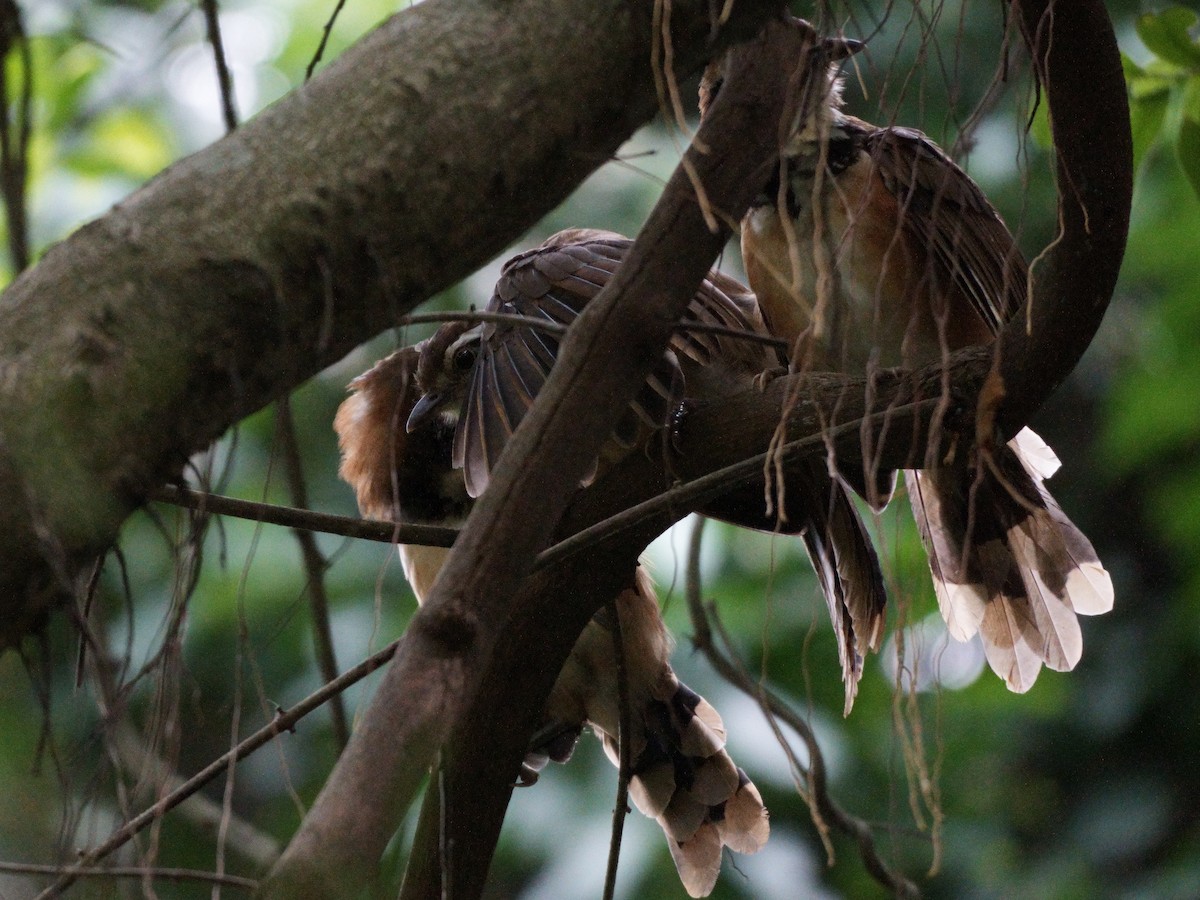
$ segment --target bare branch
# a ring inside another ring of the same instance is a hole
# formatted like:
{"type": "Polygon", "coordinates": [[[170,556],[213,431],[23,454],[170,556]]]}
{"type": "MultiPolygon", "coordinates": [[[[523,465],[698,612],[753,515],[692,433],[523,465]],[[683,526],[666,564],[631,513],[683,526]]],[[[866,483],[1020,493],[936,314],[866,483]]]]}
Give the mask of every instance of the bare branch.
{"type": "Polygon", "coordinates": [[[338,0],[322,30],[322,36],[312,58],[306,67],[305,80],[311,79],[317,66],[322,58],[337,19],[345,4],[346,0],[338,0]]]}
{"type": "MultiPolygon", "coordinates": [[[[570,596],[588,598],[593,605],[573,602],[564,614],[545,615],[547,597],[520,605],[512,600],[604,439],[661,352],[674,325],[727,236],[708,232],[686,176],[677,171],[619,271],[578,319],[536,404],[515,434],[446,563],[432,593],[410,623],[404,652],[390,668],[360,726],[266,887],[266,896],[291,896],[322,878],[337,872],[337,884],[325,883],[325,896],[338,896],[373,875],[380,855],[435,751],[441,746],[446,768],[446,844],[455,854],[441,865],[438,834],[431,828],[419,836],[405,881],[405,896],[441,896],[443,871],[451,873],[454,896],[472,897],[481,889],[512,781],[552,678],[590,614],[613,595],[644,543],[619,547],[626,564],[615,563],[570,596]],[[528,659],[529,646],[539,647],[542,665],[511,668],[514,635],[525,644],[518,658],[528,659]],[[425,766],[407,771],[389,755],[401,745],[424,756],[425,766]],[[486,666],[497,643],[505,644],[505,667],[493,673],[486,666]],[[451,742],[443,744],[452,722],[459,728],[451,742]],[[547,621],[558,631],[541,639],[547,621]],[[521,693],[515,686],[526,686],[541,693],[521,693]]],[[[749,204],[773,154],[782,92],[775,83],[785,78],[797,49],[785,39],[780,47],[756,43],[757,54],[743,54],[750,73],[743,85],[731,79],[701,134],[711,154],[692,154],[715,206],[737,219],[749,204]]],[[[575,573],[546,582],[559,590],[580,580],[575,573]]]]}
{"type": "Polygon", "coordinates": [[[24,29],[21,10],[13,0],[1,0],[0,5],[0,64],[0,189],[6,212],[9,250],[14,274],[24,270],[30,263],[29,227],[26,200],[28,170],[28,152],[32,129],[33,61],[28,39],[24,29]],[[14,97],[9,85],[8,56],[14,48],[19,54],[20,93],[14,97]]]}
{"type": "MultiPolygon", "coordinates": [[[[96,878],[117,879],[122,878],[159,879],[177,882],[197,882],[253,890],[257,887],[257,881],[243,877],[192,869],[157,867],[122,866],[118,867],[96,867],[76,872],[78,878],[96,878]]],[[[0,861],[0,872],[16,874],[31,874],[55,876],[61,874],[65,866],[7,862],[0,861]]]]}
{"type": "MultiPolygon", "coordinates": [[[[565,505],[662,347],[726,236],[711,234],[682,163],[612,281],[587,307],[567,337],[551,376],[507,447],[440,577],[432,598],[472,616],[498,615],[505,632],[497,638],[480,633],[483,675],[446,748],[447,823],[454,891],[471,898],[482,888],[515,770],[551,682],[541,672],[557,672],[588,617],[616,593],[644,545],[663,529],[656,519],[596,548],[582,566],[577,560],[525,585],[506,610],[505,604],[552,533],[565,505]],[[530,647],[539,648],[539,666],[527,665],[530,647]],[[487,656],[490,641],[498,642],[492,659],[487,656]],[[531,586],[544,576],[542,591],[531,586]]],[[[763,37],[734,52],[737,63],[687,156],[720,219],[739,219],[769,171],[788,78],[800,54],[794,30],[769,23],[763,37]]],[[[440,851],[427,835],[417,835],[403,897],[432,897],[440,894],[439,871],[426,861],[440,851]]],[[[640,482],[643,489],[661,483],[662,471],[640,482]]]]}
{"type": "Polygon", "coordinates": [[[223,39],[219,21],[218,0],[201,0],[201,5],[204,15],[207,38],[212,47],[218,82],[223,120],[228,133],[234,131],[238,125],[238,117],[235,108],[233,82],[223,44],[223,39]]]}
{"type": "Polygon", "coordinates": [[[1006,435],[1015,433],[1067,377],[1092,340],[1111,299],[1126,245],[1132,196],[1133,163],[1129,110],[1118,49],[1109,16],[1101,0],[1067,4],[1046,0],[1015,0],[1035,70],[1046,95],[1057,162],[1060,232],[1031,267],[1032,294],[1027,312],[1011,321],[1000,336],[1001,356],[999,374],[1005,395],[997,417],[1006,435]]]}
{"type": "Polygon", "coordinates": [[[213,514],[230,516],[297,529],[394,544],[403,543],[442,547],[451,547],[458,534],[458,529],[433,526],[395,524],[334,515],[307,510],[243,500],[169,485],[165,485],[153,493],[151,499],[213,514]]]}

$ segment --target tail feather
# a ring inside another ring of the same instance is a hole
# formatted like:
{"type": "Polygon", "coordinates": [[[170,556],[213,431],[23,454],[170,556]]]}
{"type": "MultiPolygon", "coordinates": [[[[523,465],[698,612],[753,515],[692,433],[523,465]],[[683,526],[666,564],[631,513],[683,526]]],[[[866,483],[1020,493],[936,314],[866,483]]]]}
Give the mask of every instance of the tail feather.
{"type": "Polygon", "coordinates": [[[736,769],[737,788],[719,807],[711,807],[698,826],[686,837],[680,837],[679,821],[669,823],[659,820],[668,836],[668,844],[683,885],[691,897],[704,897],[712,891],[719,873],[723,846],[742,854],[753,854],[763,848],[769,836],[769,823],[760,793],[741,769],[736,769]]]}
{"type": "Polygon", "coordinates": [[[707,758],[724,748],[726,733],[723,721],[715,709],[708,702],[685,685],[673,678],[674,684],[671,695],[666,704],[670,720],[668,726],[679,738],[678,749],[686,756],[707,758]]]}
{"type": "Polygon", "coordinates": [[[722,750],[715,753],[694,769],[690,783],[683,785],[688,796],[695,802],[707,809],[725,803],[737,791],[740,781],[737,768],[728,754],[722,750]]]}
{"type": "Polygon", "coordinates": [[[803,540],[824,594],[836,636],[845,690],[844,714],[849,715],[857,693],[866,653],[880,647],[885,622],[886,590],[878,558],[864,524],[843,484],[829,475],[823,463],[815,463],[798,483],[800,505],[793,508],[804,525],[803,540]]]}
{"type": "Polygon", "coordinates": [[[1032,687],[1042,665],[1061,671],[1073,669],[1082,656],[1082,635],[1076,614],[1099,614],[1112,609],[1113,586],[1088,540],[1063,512],[1042,484],[1060,466],[1051,449],[1027,428],[992,456],[990,468],[977,479],[974,470],[949,468],[906,473],[909,495],[927,553],[940,608],[954,638],[965,641],[979,631],[990,667],[1017,693],[1032,687]]]}
{"type": "MultiPolygon", "coordinates": [[[[638,774],[630,780],[629,788],[630,796],[636,808],[649,818],[660,819],[675,792],[676,786],[673,770],[668,766],[659,766],[638,774]]],[[[614,765],[619,766],[619,757],[617,753],[616,741],[605,736],[602,740],[607,754],[614,765]]]]}
{"type": "Polygon", "coordinates": [[[723,817],[717,820],[717,826],[723,842],[733,851],[745,854],[757,853],[765,844],[769,835],[769,820],[764,814],[764,806],[761,794],[745,773],[739,767],[737,771],[739,782],[737,790],[725,803],[723,817]]]}
{"type": "Polygon", "coordinates": [[[703,825],[710,823],[710,804],[702,803],[688,793],[681,790],[675,793],[670,802],[658,818],[659,823],[670,840],[683,845],[692,840],[703,825]]]}
{"type": "Polygon", "coordinates": [[[720,871],[723,838],[719,829],[711,821],[700,827],[688,841],[668,840],[668,845],[682,884],[691,898],[704,897],[710,894],[714,887],[720,871]]]}
{"type": "MultiPolygon", "coordinates": [[[[760,793],[725,751],[726,728],[714,707],[677,679],[669,664],[670,644],[649,579],[640,568],[634,587],[617,597],[631,709],[630,757],[631,761],[630,797],[637,808],[662,826],[682,881],[691,896],[704,896],[711,890],[719,872],[723,846],[746,853],[758,851],[769,835],[769,824],[760,793]]],[[[597,732],[610,759],[619,765],[618,740],[620,718],[611,632],[603,615],[595,617],[581,636],[553,690],[547,708],[548,715],[562,721],[587,721],[597,732]]]]}
{"type": "Polygon", "coordinates": [[[1025,428],[1014,439],[1010,445],[1032,480],[1050,520],[1050,527],[1062,543],[1053,547],[1062,559],[1071,560],[1065,586],[1065,593],[1076,613],[1095,616],[1111,611],[1115,597],[1111,578],[1101,564],[1091,543],[1069,519],[1058,504],[1044,487],[1043,482],[1055,473],[1061,464],[1053,452],[1032,430],[1025,428]]]}

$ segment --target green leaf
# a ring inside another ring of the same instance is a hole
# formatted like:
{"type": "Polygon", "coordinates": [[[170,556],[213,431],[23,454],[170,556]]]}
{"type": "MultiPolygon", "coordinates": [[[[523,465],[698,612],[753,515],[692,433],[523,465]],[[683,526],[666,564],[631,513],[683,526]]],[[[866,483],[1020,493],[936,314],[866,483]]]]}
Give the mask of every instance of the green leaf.
{"type": "Polygon", "coordinates": [[[1200,197],[1200,75],[1195,75],[1188,80],[1184,90],[1177,146],[1178,159],[1195,193],[1200,197]]]}
{"type": "Polygon", "coordinates": [[[1175,79],[1150,74],[1122,51],[1121,59],[1124,76],[1128,87],[1132,135],[1133,139],[1135,169],[1139,168],[1145,155],[1155,142],[1161,129],[1170,100],[1170,90],[1175,79]]]}
{"type": "Polygon", "coordinates": [[[1161,90],[1139,98],[1131,92],[1130,103],[1131,128],[1134,151],[1134,167],[1138,169],[1150,148],[1154,145],[1162,127],[1168,107],[1170,98],[1169,91],[1161,90]]]}
{"type": "Polygon", "coordinates": [[[1191,37],[1190,30],[1196,25],[1197,15],[1194,11],[1180,7],[1173,7],[1158,14],[1147,13],[1139,17],[1136,31],[1146,47],[1162,59],[1191,71],[1200,72],[1200,45],[1191,37]]]}

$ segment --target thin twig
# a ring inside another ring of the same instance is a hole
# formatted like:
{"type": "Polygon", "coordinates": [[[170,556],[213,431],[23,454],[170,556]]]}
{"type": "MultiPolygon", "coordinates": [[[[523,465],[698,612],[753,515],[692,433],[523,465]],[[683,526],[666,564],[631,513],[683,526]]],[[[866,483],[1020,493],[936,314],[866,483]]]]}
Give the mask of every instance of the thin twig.
{"type": "Polygon", "coordinates": [[[481,310],[459,310],[409,314],[398,319],[397,325],[429,324],[454,321],[485,322],[500,324],[508,324],[535,329],[558,335],[565,335],[568,329],[567,325],[549,320],[516,314],[481,310]]]}
{"type": "MultiPolygon", "coordinates": [[[[202,793],[195,793],[176,807],[176,814],[187,820],[189,825],[207,834],[216,835],[223,822],[227,822],[229,845],[242,859],[259,869],[267,869],[278,859],[281,848],[276,839],[239,815],[229,815],[221,804],[202,793]]],[[[168,792],[176,789],[185,782],[174,767],[147,745],[142,737],[127,719],[113,719],[109,733],[116,760],[127,773],[149,784],[154,792],[168,792]]]]}
{"type": "Polygon", "coordinates": [[[346,0],[339,0],[324,26],[322,36],[315,52],[306,69],[304,79],[306,83],[311,78],[316,67],[323,56],[335,22],[345,4],[346,0]]]}
{"type": "Polygon", "coordinates": [[[628,791],[632,765],[631,716],[631,703],[629,694],[628,677],[618,602],[612,599],[607,605],[612,619],[612,636],[618,697],[618,751],[619,769],[603,900],[614,900],[615,884],[624,827],[628,812],[628,791]]]}
{"type": "Polygon", "coordinates": [[[102,843],[90,850],[81,853],[77,864],[56,870],[59,878],[34,899],[48,900],[59,895],[79,878],[89,874],[95,863],[122,846],[146,827],[160,820],[169,811],[219,776],[231,765],[241,760],[285,731],[291,731],[301,719],[324,704],[331,697],[341,693],[388,662],[404,638],[400,638],[345,672],[332,682],[326,684],[289,710],[280,710],[274,719],[120,827],[102,843]]]}
{"type": "Polygon", "coordinates": [[[844,811],[830,795],[823,752],[809,724],[783,700],[768,688],[755,682],[735,660],[721,651],[713,639],[713,628],[728,649],[732,644],[721,623],[714,604],[704,604],[700,585],[699,552],[703,518],[693,530],[686,571],[686,594],[694,633],[692,641],[724,679],[760,704],[770,721],[780,720],[792,728],[806,745],[809,755],[808,781],[810,786],[810,804],[821,825],[828,823],[856,841],[864,865],[873,877],[898,897],[915,898],[921,896],[918,886],[901,873],[894,870],[879,856],[869,823],[844,811]]]}
{"type": "Polygon", "coordinates": [[[74,685],[77,690],[82,687],[87,649],[92,640],[89,625],[89,619],[104,564],[105,556],[101,555],[97,557],[83,593],[81,608],[77,612],[77,622],[80,632],[80,641],[76,658],[74,685]]]}
{"type": "MultiPolygon", "coordinates": [[[[78,870],[77,878],[140,878],[161,879],[180,882],[194,881],[250,890],[256,889],[258,884],[256,880],[239,876],[220,874],[196,869],[127,866],[117,867],[94,867],[78,870]]],[[[8,862],[0,861],[0,872],[15,874],[58,875],[64,871],[65,866],[8,862]]]]}
{"type": "MultiPolygon", "coordinates": [[[[121,771],[135,780],[135,790],[148,790],[153,796],[166,793],[184,783],[172,764],[158,754],[134,728],[125,708],[126,695],[115,679],[115,670],[104,630],[98,630],[93,637],[94,647],[90,657],[89,674],[94,687],[96,703],[104,725],[104,746],[110,757],[122,814],[131,817],[131,801],[120,776],[121,771]]],[[[269,867],[278,857],[280,850],[277,840],[201,793],[195,793],[176,806],[177,814],[199,830],[216,835],[224,828],[232,837],[231,846],[240,857],[261,869],[269,867]]]]}
{"type": "Polygon", "coordinates": [[[762,344],[785,352],[790,349],[790,344],[786,341],[767,335],[721,325],[695,322],[680,322],[676,330],[694,333],[705,333],[745,340],[749,342],[762,344]]]}
{"type": "Polygon", "coordinates": [[[201,4],[206,24],[207,38],[212,47],[218,80],[223,119],[227,132],[232,132],[237,128],[238,122],[234,101],[232,80],[225,53],[220,29],[217,0],[202,0],[201,4]]]}
{"type": "MultiPolygon", "coordinates": [[[[227,134],[233,133],[239,127],[234,98],[234,88],[224,48],[216,0],[203,0],[202,5],[206,23],[207,38],[212,47],[215,66],[217,73],[222,111],[227,134]]],[[[236,747],[240,724],[242,696],[242,658],[248,638],[242,603],[245,580],[259,532],[256,530],[238,591],[239,635],[237,658],[234,670],[234,689],[229,741],[236,747]]],[[[217,836],[216,868],[219,874],[224,874],[228,829],[232,816],[232,801],[235,784],[235,768],[229,767],[226,772],[226,780],[223,798],[223,814],[218,827],[217,836]]],[[[303,475],[298,471],[291,484],[299,483],[303,494],[303,475]]],[[[320,579],[324,569],[318,565],[316,582],[319,587],[324,586],[320,579]]],[[[319,591],[313,586],[310,567],[310,595],[315,597],[319,591]]],[[[309,559],[302,540],[302,552],[307,563],[309,559]]],[[[219,897],[219,890],[213,887],[214,900],[219,897]]],[[[318,562],[324,563],[318,552],[318,562]]],[[[289,416],[287,426],[292,424],[289,416]]],[[[294,429],[291,434],[294,440],[294,429]]]]}
{"type": "MultiPolygon", "coordinates": [[[[324,578],[329,564],[317,545],[314,535],[309,530],[294,528],[293,533],[300,547],[307,578],[306,584],[312,621],[317,664],[323,681],[332,681],[338,676],[338,668],[330,622],[328,594],[324,578]]],[[[299,508],[306,508],[308,504],[307,491],[294,420],[288,396],[283,396],[276,404],[278,438],[280,442],[285,474],[292,502],[299,508]]],[[[348,721],[342,697],[338,695],[331,699],[330,712],[334,738],[340,752],[346,745],[349,735],[348,721]]]]}
{"type": "Polygon", "coordinates": [[[435,526],[401,524],[372,521],[238,499],[184,488],[174,485],[165,485],[150,493],[149,499],[218,515],[226,515],[258,522],[391,544],[401,543],[440,547],[451,547],[458,533],[457,529],[435,526]]]}
{"type": "MultiPolygon", "coordinates": [[[[687,505],[697,506],[734,488],[737,482],[758,477],[767,458],[793,459],[846,432],[859,428],[861,423],[854,421],[831,427],[823,434],[809,436],[786,443],[773,451],[758,454],[667,490],[582,530],[542,551],[537,557],[536,568],[541,569],[592,546],[604,539],[634,526],[663,511],[687,505]]],[[[227,515],[265,523],[380,542],[443,547],[452,547],[459,530],[435,526],[383,523],[208,494],[172,485],[165,485],[150,493],[150,499],[221,515],[227,515]]],[[[937,400],[927,399],[867,417],[872,420],[902,411],[917,410],[934,404],[937,400]]]]}

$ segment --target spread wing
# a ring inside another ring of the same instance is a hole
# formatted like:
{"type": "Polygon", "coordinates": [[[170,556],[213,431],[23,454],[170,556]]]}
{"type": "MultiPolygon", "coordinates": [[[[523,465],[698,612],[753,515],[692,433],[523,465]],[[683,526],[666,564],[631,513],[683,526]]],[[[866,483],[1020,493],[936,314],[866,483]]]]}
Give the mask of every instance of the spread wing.
{"type": "Polygon", "coordinates": [[[1027,267],[1004,222],[981,190],[957,164],[919,130],[897,127],[870,130],[863,143],[886,187],[905,208],[905,224],[921,246],[927,247],[935,278],[949,279],[971,305],[992,334],[1024,305],[1027,267]]]}
{"type": "MultiPolygon", "coordinates": [[[[532,324],[489,323],[482,328],[479,360],[471,379],[455,441],[454,462],[463,468],[469,493],[477,497],[486,486],[490,470],[544,384],[559,352],[562,332],[542,329],[534,324],[542,321],[553,328],[569,325],[608,282],[633,243],[630,239],[608,232],[574,229],[556,234],[539,247],[516,256],[505,264],[487,310],[526,317],[532,324]]],[[[683,396],[685,369],[720,359],[724,365],[752,375],[779,364],[775,351],[766,345],[721,334],[684,330],[675,333],[660,364],[653,370],[614,435],[615,447],[628,449],[649,429],[663,428],[683,396]]],[[[701,285],[683,317],[684,322],[767,335],[753,295],[735,280],[714,271],[701,285]]]]}

